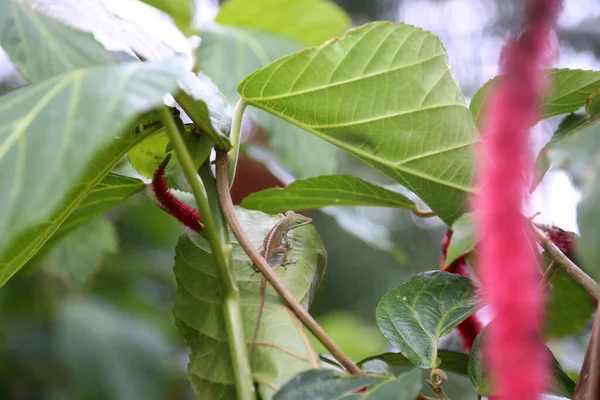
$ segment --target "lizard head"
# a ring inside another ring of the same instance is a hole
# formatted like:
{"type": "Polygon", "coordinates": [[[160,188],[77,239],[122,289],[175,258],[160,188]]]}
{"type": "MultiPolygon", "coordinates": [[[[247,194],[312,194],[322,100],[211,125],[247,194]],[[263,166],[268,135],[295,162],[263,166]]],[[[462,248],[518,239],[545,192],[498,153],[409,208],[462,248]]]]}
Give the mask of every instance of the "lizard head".
{"type": "Polygon", "coordinates": [[[289,211],[285,213],[286,217],[293,217],[292,222],[294,227],[298,227],[306,225],[311,223],[312,219],[303,215],[294,213],[293,211],[289,211]]]}

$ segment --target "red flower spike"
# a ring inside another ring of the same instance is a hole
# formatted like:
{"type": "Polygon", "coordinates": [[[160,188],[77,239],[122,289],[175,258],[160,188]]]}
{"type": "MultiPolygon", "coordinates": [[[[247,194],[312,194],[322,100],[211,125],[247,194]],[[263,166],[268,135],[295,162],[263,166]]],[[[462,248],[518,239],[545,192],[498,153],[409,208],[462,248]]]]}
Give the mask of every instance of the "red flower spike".
{"type": "Polygon", "coordinates": [[[481,190],[474,199],[478,234],[481,239],[478,255],[485,297],[494,315],[494,323],[490,326],[487,345],[484,349],[492,383],[498,393],[497,400],[537,400],[548,385],[548,356],[540,335],[543,319],[544,294],[540,281],[541,277],[537,262],[537,255],[530,244],[530,222],[522,213],[528,198],[529,184],[527,177],[533,173],[533,162],[530,155],[529,129],[539,118],[539,102],[545,86],[543,69],[549,66],[554,50],[552,45],[553,31],[563,3],[559,0],[528,0],[525,26],[521,33],[511,39],[502,51],[501,62],[501,75],[497,84],[490,94],[482,132],[483,142],[478,154],[479,170],[477,185],[481,190]]]}
{"type": "MultiPolygon", "coordinates": [[[[482,330],[483,326],[475,314],[470,316],[456,327],[463,349],[468,353],[469,353],[476,337],[482,330]]],[[[462,255],[448,266],[444,271],[468,277],[470,274],[466,264],[465,255],[462,255]]],[[[444,265],[446,261],[447,253],[453,233],[452,229],[449,228],[444,236],[442,241],[441,262],[440,270],[444,270],[444,265]]]]}
{"type": "Polygon", "coordinates": [[[185,226],[197,232],[202,232],[203,228],[201,222],[201,217],[199,212],[176,197],[170,192],[165,179],[165,171],[172,155],[167,155],[154,174],[152,182],[152,189],[155,196],[161,207],[185,226]]]}

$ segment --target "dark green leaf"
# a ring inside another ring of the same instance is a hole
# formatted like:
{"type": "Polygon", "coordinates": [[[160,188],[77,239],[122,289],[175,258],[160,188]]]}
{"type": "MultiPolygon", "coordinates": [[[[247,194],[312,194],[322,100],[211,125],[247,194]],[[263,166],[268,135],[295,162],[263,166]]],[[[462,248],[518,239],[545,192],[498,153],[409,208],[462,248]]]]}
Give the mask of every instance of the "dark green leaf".
{"type": "MultiPolygon", "coordinates": [[[[467,369],[469,360],[469,356],[463,353],[441,349],[438,352],[438,357],[441,361],[440,368],[447,372],[453,372],[465,376],[469,375],[467,369]]],[[[414,364],[401,353],[385,353],[370,357],[360,361],[357,365],[361,366],[365,363],[374,360],[382,360],[390,366],[393,367],[399,367],[411,366],[414,364]]]]}
{"type": "Polygon", "coordinates": [[[414,369],[395,378],[383,376],[341,376],[332,371],[326,370],[310,370],[297,375],[283,386],[274,396],[274,400],[291,400],[300,399],[323,400],[339,399],[400,400],[414,400],[421,388],[421,373],[418,369],[414,369]],[[366,392],[356,392],[366,387],[366,392]]]}
{"type": "Polygon", "coordinates": [[[116,62],[115,58],[100,45],[89,32],[78,31],[36,11],[23,2],[14,0],[0,0],[2,11],[0,15],[0,44],[9,56],[12,62],[23,75],[27,79],[31,82],[40,82],[60,74],[82,68],[112,64],[116,62]]]}
{"type": "MultiPolygon", "coordinates": [[[[201,44],[198,51],[198,57],[201,68],[220,88],[232,104],[238,101],[237,85],[250,73],[267,65],[278,58],[299,51],[303,46],[294,40],[254,30],[216,25],[204,29],[201,44]]],[[[283,164],[295,175],[301,178],[311,176],[329,174],[335,172],[337,148],[270,114],[258,110],[252,113],[269,137],[269,145],[277,154],[283,164]]]]}
{"type": "MultiPolygon", "coordinates": [[[[113,142],[114,147],[109,147],[114,137],[125,132],[139,114],[161,104],[163,96],[175,87],[176,78],[183,69],[181,59],[176,58],[164,62],[123,64],[112,67],[100,67],[68,73],[44,82],[19,89],[4,96],[0,116],[0,181],[4,189],[0,192],[0,208],[4,211],[0,223],[0,251],[3,260],[12,259],[9,263],[0,265],[0,285],[7,281],[18,269],[25,258],[32,254],[14,253],[7,248],[20,235],[40,224],[47,224],[52,233],[88,191],[113,167],[114,163],[95,165],[96,171],[87,170],[95,163],[94,158],[108,148],[114,154],[123,149],[113,142]],[[87,181],[89,171],[94,177],[91,181],[87,181]]],[[[134,137],[120,143],[139,140],[134,137]]],[[[40,246],[47,238],[33,246],[40,246]]]]}
{"type": "MultiPolygon", "coordinates": [[[[198,235],[191,232],[189,236],[182,236],[176,249],[175,272],[178,283],[175,305],[173,310],[179,330],[192,350],[188,370],[192,385],[198,396],[204,399],[236,397],[223,311],[223,298],[219,293],[221,288],[208,243],[198,235]]],[[[271,287],[267,286],[265,305],[256,344],[251,355],[251,365],[255,380],[259,383],[259,391],[263,399],[270,398],[276,389],[296,373],[318,366],[318,359],[309,345],[302,325],[283,303],[271,287]]],[[[293,243],[290,258],[298,263],[277,270],[284,283],[302,304],[309,306],[315,286],[322,275],[326,258],[323,245],[312,225],[293,230],[293,243]]],[[[234,267],[242,301],[242,309],[246,338],[251,338],[259,300],[260,274],[256,274],[248,264],[248,259],[240,245],[233,243],[234,267]]],[[[240,210],[238,215],[247,233],[255,246],[259,247],[268,231],[280,219],[257,212],[240,210]]]]}
{"type": "Polygon", "coordinates": [[[278,60],[248,76],[237,88],[246,102],[280,117],[349,152],[416,193],[441,218],[450,225],[462,212],[468,195],[472,191],[473,163],[472,145],[477,139],[476,130],[460,90],[449,68],[445,52],[438,38],[430,33],[406,24],[381,22],[366,25],[350,31],[343,37],[278,60]]]}
{"type": "Polygon", "coordinates": [[[572,335],[582,330],[590,319],[595,311],[594,298],[565,272],[559,268],[550,280],[551,289],[548,294],[547,305],[547,311],[545,322],[544,336],[548,339],[561,338],[572,335]]]}
{"type": "Polygon", "coordinates": [[[593,118],[599,117],[600,113],[600,89],[598,89],[592,93],[588,98],[586,102],[585,108],[587,113],[593,118]]]}
{"type": "Polygon", "coordinates": [[[375,185],[353,176],[347,175],[332,175],[330,176],[322,176],[295,181],[284,189],[268,189],[251,195],[244,199],[241,205],[245,208],[271,213],[284,212],[290,209],[297,210],[314,209],[329,206],[376,206],[409,209],[414,209],[416,204],[401,194],[375,185]]]}
{"type": "Polygon", "coordinates": [[[443,268],[446,268],[453,262],[463,255],[472,251],[475,247],[476,241],[473,223],[473,215],[469,213],[463,215],[454,222],[452,226],[453,232],[447,254],[446,261],[443,268]]]}
{"type": "Polygon", "coordinates": [[[568,170],[575,182],[582,191],[582,198],[577,208],[577,221],[581,236],[577,245],[583,266],[588,274],[596,280],[600,280],[600,247],[596,241],[600,234],[599,228],[600,212],[598,205],[600,197],[600,178],[598,161],[600,157],[600,124],[593,123],[561,140],[550,149],[550,156],[559,166],[568,170]]]}
{"type": "MultiPolygon", "coordinates": [[[[552,69],[548,71],[548,81],[550,88],[543,99],[541,107],[541,119],[576,111],[585,105],[586,100],[591,93],[600,88],[600,72],[566,69],[552,69]]],[[[474,96],[470,104],[470,109],[477,126],[481,126],[482,112],[488,99],[488,95],[498,78],[498,76],[489,81],[480,88],[474,96]]]]}
{"type": "Polygon", "coordinates": [[[97,218],[79,227],[68,235],[57,245],[51,251],[41,262],[44,270],[50,275],[57,277],[72,291],[81,291],[90,278],[98,269],[102,261],[107,254],[113,254],[117,251],[118,243],[116,232],[112,223],[104,218],[97,218]]]}
{"type": "Polygon", "coordinates": [[[438,343],[439,339],[476,311],[479,306],[472,281],[466,277],[440,271],[430,271],[416,275],[409,281],[399,286],[385,295],[378,304],[376,312],[377,322],[383,334],[390,342],[396,348],[403,354],[415,365],[422,368],[435,368],[441,361],[438,357],[438,343]]]}
{"type": "Polygon", "coordinates": [[[257,0],[250,2],[243,0],[228,0],[221,8],[215,22],[225,25],[233,25],[261,30],[270,33],[290,37],[308,45],[317,45],[334,36],[339,34],[350,25],[350,20],[343,10],[332,2],[320,0],[257,0]]]}
{"type": "Polygon", "coordinates": [[[189,0],[142,0],[143,2],[152,6],[170,15],[179,29],[187,36],[194,34],[193,22],[195,10],[193,1],[189,0]]]}
{"type": "Polygon", "coordinates": [[[168,378],[175,368],[175,364],[171,358],[174,350],[158,328],[134,317],[123,313],[110,305],[87,299],[68,298],[61,306],[57,320],[57,355],[64,366],[69,385],[80,399],[97,399],[130,400],[134,399],[155,400],[166,399],[169,386],[168,378]]]}
{"type": "MultiPolygon", "coordinates": [[[[484,368],[484,363],[482,349],[486,345],[487,327],[477,336],[471,349],[468,369],[470,378],[473,384],[477,387],[479,395],[486,396],[492,396],[494,392],[484,368]]],[[[551,388],[549,393],[559,396],[571,398],[575,387],[575,384],[562,369],[550,350],[546,348],[550,362],[550,370],[552,381],[551,388]]]]}

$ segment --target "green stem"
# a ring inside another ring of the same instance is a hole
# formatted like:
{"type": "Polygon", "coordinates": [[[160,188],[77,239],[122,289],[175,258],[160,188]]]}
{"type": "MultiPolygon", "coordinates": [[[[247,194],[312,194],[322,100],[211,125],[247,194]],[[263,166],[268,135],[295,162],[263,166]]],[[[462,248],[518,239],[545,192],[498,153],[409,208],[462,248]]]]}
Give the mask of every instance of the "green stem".
{"type": "Polygon", "coordinates": [[[201,182],[198,177],[193,161],[179,132],[171,114],[165,106],[160,111],[161,120],[165,126],[179,162],[188,182],[192,188],[193,193],[203,220],[205,234],[214,257],[218,275],[223,289],[223,303],[227,335],[229,344],[238,400],[250,400],[255,399],[255,393],[248,356],[241,314],[239,289],[231,268],[231,246],[227,232],[222,229],[222,214],[212,207],[208,200],[201,182]],[[220,217],[217,221],[213,216],[218,214],[220,217]]]}
{"type": "Polygon", "coordinates": [[[230,140],[232,147],[228,154],[229,162],[229,170],[228,175],[229,181],[229,185],[231,188],[235,174],[240,147],[241,139],[241,129],[244,112],[248,104],[241,97],[235,106],[230,135],[230,140]]]}

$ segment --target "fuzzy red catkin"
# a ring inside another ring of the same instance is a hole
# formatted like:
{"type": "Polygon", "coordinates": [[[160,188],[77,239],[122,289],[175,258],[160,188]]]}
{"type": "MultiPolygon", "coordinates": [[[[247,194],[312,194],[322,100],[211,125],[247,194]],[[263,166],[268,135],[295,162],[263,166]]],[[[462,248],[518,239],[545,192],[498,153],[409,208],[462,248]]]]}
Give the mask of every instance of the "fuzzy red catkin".
{"type": "MultiPolygon", "coordinates": [[[[483,326],[476,314],[473,314],[457,326],[456,329],[461,341],[462,346],[466,353],[469,353],[476,337],[482,330],[483,326]]],[[[444,270],[448,272],[468,277],[470,275],[466,263],[465,254],[455,260],[446,268],[444,268],[446,261],[448,249],[453,233],[452,229],[449,228],[444,236],[442,241],[441,262],[440,269],[444,270]]]]}
{"type": "Polygon", "coordinates": [[[538,105],[545,86],[542,69],[550,64],[553,53],[553,30],[562,6],[561,0],[528,0],[527,4],[526,22],[520,36],[511,39],[503,50],[501,58],[501,71],[503,75],[491,94],[482,133],[484,139],[478,155],[479,171],[477,178],[481,191],[474,199],[478,233],[481,239],[478,260],[484,286],[485,299],[492,309],[495,319],[490,328],[487,346],[484,350],[493,385],[500,400],[535,400],[548,386],[548,359],[539,332],[543,321],[543,295],[537,258],[528,239],[530,224],[523,214],[523,207],[527,200],[529,183],[528,178],[532,169],[528,131],[538,118],[538,105]]]}
{"type": "Polygon", "coordinates": [[[170,154],[164,160],[159,166],[157,170],[155,171],[152,182],[152,189],[156,198],[165,211],[174,217],[184,225],[197,232],[202,232],[201,218],[198,211],[177,198],[170,192],[165,180],[165,172],[167,165],[170,160],[170,154]]]}

